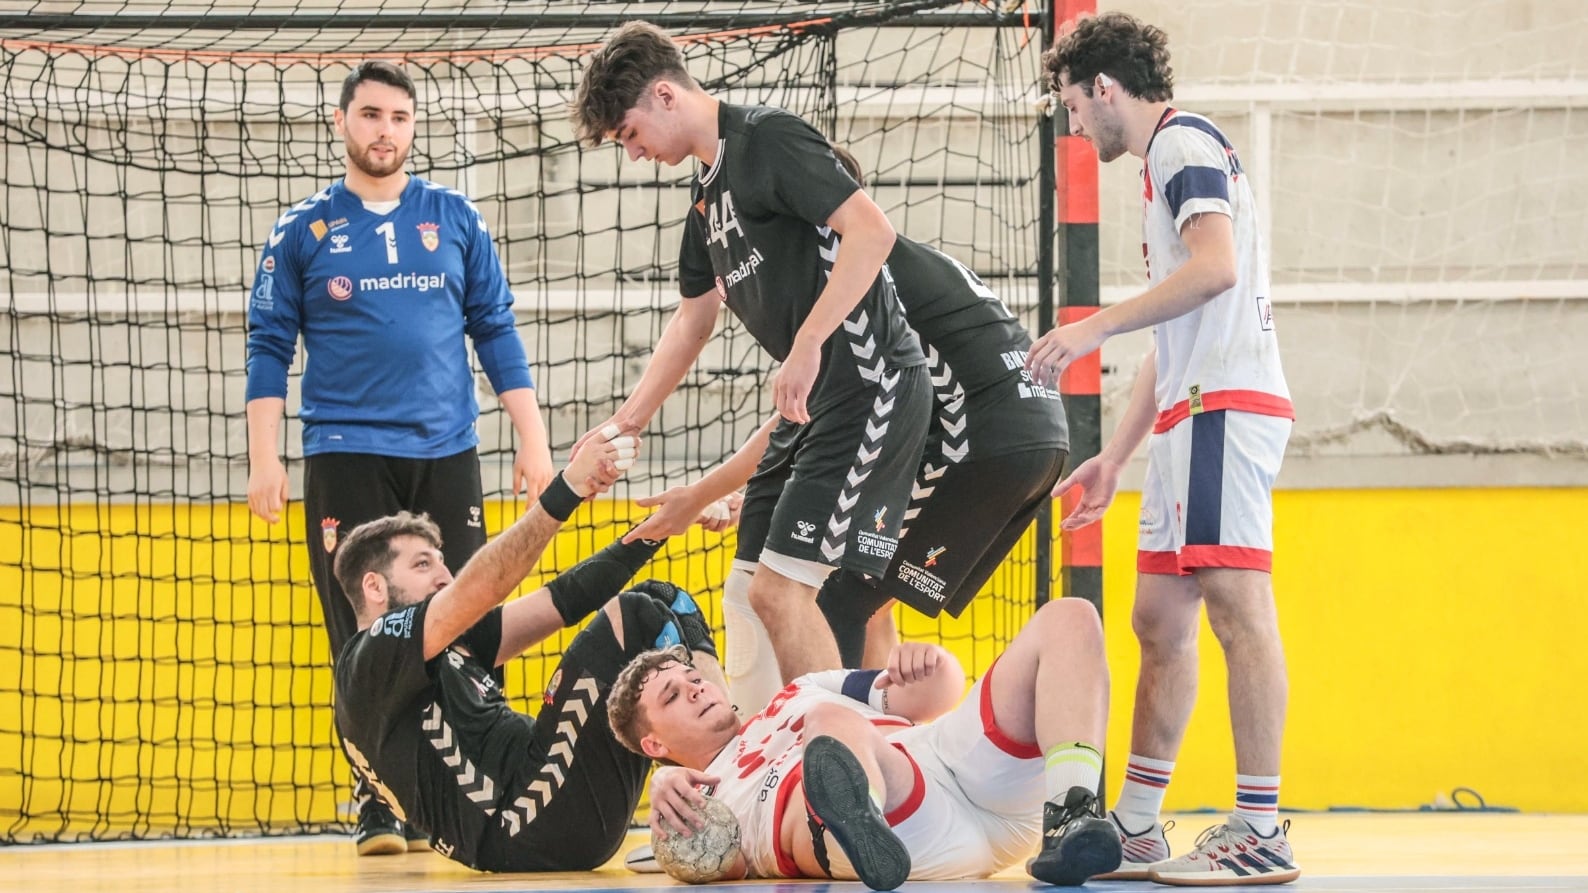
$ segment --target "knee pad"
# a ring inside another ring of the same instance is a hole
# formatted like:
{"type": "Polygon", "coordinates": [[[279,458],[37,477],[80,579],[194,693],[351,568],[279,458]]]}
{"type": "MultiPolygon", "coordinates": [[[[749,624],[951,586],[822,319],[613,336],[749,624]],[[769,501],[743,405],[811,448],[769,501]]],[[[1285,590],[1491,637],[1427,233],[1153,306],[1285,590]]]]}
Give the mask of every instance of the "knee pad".
{"type": "Polygon", "coordinates": [[[857,668],[862,667],[869,619],[889,600],[875,581],[856,572],[840,568],[828,577],[819,591],[816,601],[835,637],[844,668],[857,668]]]}
{"type": "Polygon", "coordinates": [[[726,644],[726,656],[723,669],[729,686],[730,701],[741,720],[748,719],[763,708],[782,687],[781,673],[767,630],[749,603],[750,574],[737,569],[729,574],[722,603],[726,644]]]}

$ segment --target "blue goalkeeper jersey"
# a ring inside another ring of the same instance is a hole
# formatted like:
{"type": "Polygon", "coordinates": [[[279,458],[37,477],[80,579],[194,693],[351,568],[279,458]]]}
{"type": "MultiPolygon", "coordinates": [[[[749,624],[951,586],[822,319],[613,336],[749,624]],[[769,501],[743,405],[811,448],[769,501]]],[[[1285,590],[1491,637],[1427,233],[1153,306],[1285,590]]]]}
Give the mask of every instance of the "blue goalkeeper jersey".
{"type": "Polygon", "coordinates": [[[510,290],[485,222],[471,201],[459,191],[412,176],[395,209],[383,214],[372,211],[340,181],[292,207],[276,221],[263,250],[249,304],[246,399],[287,396],[287,374],[301,332],[306,354],[302,383],[303,454],[354,452],[424,460],[451,455],[476,445],[477,403],[465,336],[470,340],[496,392],[533,386],[523,346],[515,331],[510,290]]]}

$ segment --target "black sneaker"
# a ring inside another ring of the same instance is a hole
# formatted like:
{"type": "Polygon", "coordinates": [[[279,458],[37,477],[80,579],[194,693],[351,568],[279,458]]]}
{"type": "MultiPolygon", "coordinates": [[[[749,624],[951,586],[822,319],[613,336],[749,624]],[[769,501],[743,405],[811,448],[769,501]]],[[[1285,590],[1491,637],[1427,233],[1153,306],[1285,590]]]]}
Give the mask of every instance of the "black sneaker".
{"type": "Polygon", "coordinates": [[[1120,867],[1122,856],[1120,836],[1114,825],[1101,816],[1097,798],[1090,790],[1077,786],[1070,789],[1065,796],[1063,805],[1050,801],[1044,804],[1042,849],[1027,865],[1027,872],[1040,881],[1057,886],[1077,886],[1094,876],[1115,871],[1120,867]]]}
{"type": "Polygon", "coordinates": [[[406,841],[406,851],[411,852],[425,852],[431,849],[428,835],[409,824],[403,823],[402,827],[404,837],[406,841]]]}
{"type": "Polygon", "coordinates": [[[362,856],[403,854],[408,851],[408,845],[400,824],[391,811],[383,804],[372,798],[364,803],[354,835],[358,854],[362,856]]]}
{"type": "Polygon", "coordinates": [[[809,806],[848,857],[860,880],[873,890],[895,890],[907,880],[911,867],[910,854],[869,795],[869,784],[863,768],[850,750],[831,736],[817,736],[806,745],[803,758],[805,793],[809,806]]]}

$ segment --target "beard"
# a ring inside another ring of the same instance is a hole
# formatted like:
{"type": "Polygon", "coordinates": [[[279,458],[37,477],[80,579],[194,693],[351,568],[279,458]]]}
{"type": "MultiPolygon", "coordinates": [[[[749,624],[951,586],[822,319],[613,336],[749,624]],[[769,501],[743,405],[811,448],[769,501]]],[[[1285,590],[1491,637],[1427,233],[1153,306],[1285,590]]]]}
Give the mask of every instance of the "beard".
{"type": "Polygon", "coordinates": [[[382,163],[373,158],[370,151],[375,144],[361,148],[357,146],[350,140],[345,140],[345,146],[349,163],[367,176],[378,179],[390,176],[402,170],[408,155],[408,150],[398,150],[392,144],[393,152],[389,161],[382,163]]]}
{"type": "Polygon", "coordinates": [[[1113,161],[1125,153],[1127,148],[1123,128],[1118,119],[1105,122],[1099,122],[1092,137],[1092,142],[1100,160],[1105,163],[1113,161]]]}
{"type": "Polygon", "coordinates": [[[423,602],[427,595],[423,594],[413,593],[395,584],[388,581],[388,610],[404,608],[423,602]]]}

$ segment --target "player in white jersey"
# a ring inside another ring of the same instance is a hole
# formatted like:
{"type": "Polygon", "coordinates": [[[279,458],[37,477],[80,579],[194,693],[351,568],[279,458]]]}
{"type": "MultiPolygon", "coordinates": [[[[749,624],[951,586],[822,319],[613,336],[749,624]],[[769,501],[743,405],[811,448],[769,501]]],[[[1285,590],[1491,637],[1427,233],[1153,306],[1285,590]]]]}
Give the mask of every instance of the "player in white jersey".
{"type": "Polygon", "coordinates": [[[1141,645],[1141,669],[1126,782],[1112,816],[1121,833],[1125,861],[1119,875],[1175,884],[1284,883],[1300,875],[1284,832],[1276,822],[1287,679],[1270,575],[1272,552],[1272,491],[1294,415],[1280,365],[1268,292],[1268,263],[1249,184],[1233,146],[1210,121],[1172,108],[1172,76],[1165,33],[1121,12],[1083,18],[1043,59],[1049,83],[1068,113],[1070,134],[1090,140],[1105,163],[1129,153],[1143,159],[1143,229],[1150,287],[1144,293],[1044,335],[1028,354],[1028,368],[1046,380],[1099,347],[1108,336],[1153,325],[1155,347],[1141,368],[1127,408],[1107,446],[1057,485],[1055,495],[1079,486],[1085,493],[1061,527],[1069,531],[1097,521],[1113,498],[1121,468],[1150,432],[1149,459],[1142,497],[1134,626],[1141,645]],[[1196,696],[1197,626],[1203,603],[1226,657],[1237,772],[1236,807],[1227,822],[1208,831],[1191,854],[1171,860],[1158,814],[1196,696]]]}
{"type": "Polygon", "coordinates": [[[891,889],[906,881],[989,876],[1041,847],[1026,868],[1041,881],[1070,886],[1119,866],[1121,841],[1112,825],[1099,816],[1097,796],[1109,685],[1100,620],[1089,602],[1065,598],[1043,606],[963,700],[964,676],[956,659],[939,646],[908,642],[895,647],[887,670],[835,670],[803,675],[741,727],[722,689],[697,673],[681,650],[650,651],[635,659],[612,686],[607,714],[614,734],[626,747],[672,765],[656,770],[651,786],[652,826],[698,827],[702,788],[729,806],[741,823],[743,859],[737,876],[859,879],[874,889],[891,889]]]}

